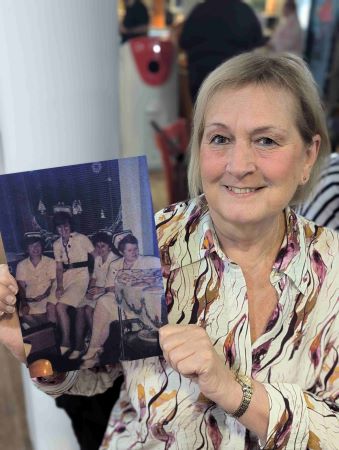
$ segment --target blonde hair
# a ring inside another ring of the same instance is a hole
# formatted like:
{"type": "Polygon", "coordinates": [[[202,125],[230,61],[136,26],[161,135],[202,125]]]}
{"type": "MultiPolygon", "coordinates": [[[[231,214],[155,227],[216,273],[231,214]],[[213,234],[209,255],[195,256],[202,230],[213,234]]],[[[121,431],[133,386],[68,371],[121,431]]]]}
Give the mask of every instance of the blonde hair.
{"type": "Polygon", "coordinates": [[[295,101],[296,107],[296,126],[305,144],[310,145],[314,136],[318,133],[321,137],[321,142],[318,157],[307,183],[297,189],[290,203],[295,204],[299,203],[309,194],[317,180],[322,165],[325,158],[330,152],[330,144],[324,112],[315,82],[309,69],[300,57],[289,53],[275,54],[263,54],[251,52],[239,55],[225,62],[212,72],[205,80],[200,89],[194,109],[192,134],[190,144],[190,158],[188,170],[188,186],[191,197],[196,197],[203,192],[200,171],[199,152],[204,129],[206,111],[212,99],[219,91],[230,88],[237,89],[250,85],[278,88],[290,92],[295,101]]]}

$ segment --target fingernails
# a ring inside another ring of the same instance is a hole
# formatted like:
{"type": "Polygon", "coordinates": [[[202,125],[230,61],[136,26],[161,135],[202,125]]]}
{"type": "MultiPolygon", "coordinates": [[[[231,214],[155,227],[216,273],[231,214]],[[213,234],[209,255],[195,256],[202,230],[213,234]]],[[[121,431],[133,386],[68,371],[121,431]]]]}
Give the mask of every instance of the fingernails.
{"type": "Polygon", "coordinates": [[[8,305],[12,305],[15,304],[16,298],[12,295],[7,295],[5,298],[5,300],[8,305]]]}
{"type": "Polygon", "coordinates": [[[11,306],[7,306],[6,308],[6,312],[10,314],[14,313],[15,311],[15,307],[11,306]]]}
{"type": "Polygon", "coordinates": [[[0,311],[0,317],[4,315],[6,313],[4,311],[0,311]]]}
{"type": "Polygon", "coordinates": [[[15,286],[11,285],[8,286],[8,288],[14,293],[12,294],[17,294],[17,290],[18,290],[15,286]]]}

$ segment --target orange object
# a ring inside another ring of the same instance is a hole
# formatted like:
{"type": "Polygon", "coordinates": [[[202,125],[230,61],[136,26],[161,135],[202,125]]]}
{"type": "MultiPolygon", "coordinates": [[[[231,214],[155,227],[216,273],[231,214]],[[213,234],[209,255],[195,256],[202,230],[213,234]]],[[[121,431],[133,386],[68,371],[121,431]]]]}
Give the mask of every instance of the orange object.
{"type": "Polygon", "coordinates": [[[50,376],[53,375],[53,369],[52,365],[50,361],[46,359],[39,359],[29,364],[29,370],[31,378],[42,377],[50,376]]]}
{"type": "Polygon", "coordinates": [[[179,118],[178,120],[166,127],[161,128],[153,121],[152,125],[155,130],[155,139],[156,145],[161,155],[164,168],[169,203],[173,203],[186,200],[188,198],[187,179],[187,168],[186,153],[189,142],[189,136],[186,118],[179,118]]]}
{"type": "Polygon", "coordinates": [[[268,16],[276,16],[278,11],[278,4],[277,0],[266,0],[265,9],[265,15],[268,16]]]}
{"type": "Polygon", "coordinates": [[[153,3],[152,25],[155,28],[165,28],[165,9],[164,0],[154,0],[153,3]]]}

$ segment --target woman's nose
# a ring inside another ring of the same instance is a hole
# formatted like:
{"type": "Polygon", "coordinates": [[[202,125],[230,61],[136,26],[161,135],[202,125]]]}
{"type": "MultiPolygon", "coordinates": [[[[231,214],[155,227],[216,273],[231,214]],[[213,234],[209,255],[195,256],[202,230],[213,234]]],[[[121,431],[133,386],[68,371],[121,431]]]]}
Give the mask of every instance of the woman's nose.
{"type": "Polygon", "coordinates": [[[237,178],[241,178],[248,174],[253,173],[256,169],[255,156],[254,152],[249,143],[245,142],[235,142],[233,146],[229,150],[227,153],[227,158],[226,163],[225,170],[232,175],[237,178]]]}

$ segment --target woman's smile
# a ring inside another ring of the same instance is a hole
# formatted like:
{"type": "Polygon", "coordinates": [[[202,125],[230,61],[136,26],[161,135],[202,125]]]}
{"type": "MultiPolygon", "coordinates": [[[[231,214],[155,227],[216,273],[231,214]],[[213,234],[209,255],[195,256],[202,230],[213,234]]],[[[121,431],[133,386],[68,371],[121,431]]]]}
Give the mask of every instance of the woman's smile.
{"type": "Polygon", "coordinates": [[[253,194],[259,192],[259,190],[263,189],[263,187],[257,187],[259,188],[253,187],[239,187],[228,185],[223,185],[226,189],[231,195],[242,196],[249,196],[249,194],[253,194]]]}

